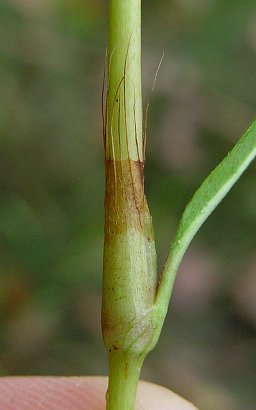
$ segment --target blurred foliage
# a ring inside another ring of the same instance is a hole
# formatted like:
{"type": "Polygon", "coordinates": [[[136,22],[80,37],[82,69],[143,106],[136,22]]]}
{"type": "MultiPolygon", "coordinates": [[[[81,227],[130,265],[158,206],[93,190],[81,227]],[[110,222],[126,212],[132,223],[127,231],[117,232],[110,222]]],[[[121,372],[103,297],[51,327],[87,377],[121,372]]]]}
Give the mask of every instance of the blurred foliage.
{"type": "MultiPolygon", "coordinates": [[[[69,375],[106,373],[107,365],[100,330],[100,296],[102,263],[104,176],[101,135],[100,102],[107,33],[107,2],[103,0],[1,0],[0,7],[0,296],[0,374],[50,374],[69,375]]],[[[150,107],[148,156],[146,170],[146,189],[155,224],[160,269],[163,264],[171,238],[185,204],[201,181],[222,158],[255,117],[256,99],[256,0],[157,0],[143,1],[143,88],[146,102],[163,48],[165,55],[150,107]]],[[[203,410],[230,409],[254,409],[256,318],[256,183],[256,165],[253,164],[222,205],[218,208],[194,241],[181,267],[163,334],[157,347],[146,362],[143,378],[163,384],[190,399],[203,410]]]]}

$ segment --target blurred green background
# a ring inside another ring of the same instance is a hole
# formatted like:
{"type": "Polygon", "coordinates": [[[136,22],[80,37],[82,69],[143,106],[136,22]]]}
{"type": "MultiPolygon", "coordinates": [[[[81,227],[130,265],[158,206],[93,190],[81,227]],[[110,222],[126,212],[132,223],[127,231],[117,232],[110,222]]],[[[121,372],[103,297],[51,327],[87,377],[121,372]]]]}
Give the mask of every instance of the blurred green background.
{"type": "MultiPolygon", "coordinates": [[[[107,374],[107,361],[101,337],[100,320],[102,261],[104,177],[100,105],[104,60],[107,40],[107,0],[0,0],[0,310],[0,375],[51,374],[64,375],[107,374]]],[[[223,157],[256,116],[256,0],[143,0],[143,89],[145,106],[163,49],[165,56],[158,78],[150,109],[146,173],[146,190],[155,225],[160,270],[166,256],[171,239],[184,206],[204,177],[223,157]]],[[[159,343],[146,361],[143,373],[144,378],[164,385],[191,400],[202,410],[255,410],[256,337],[256,167],[254,163],[199,233],[187,253],[180,269],[164,330],[159,343]]]]}

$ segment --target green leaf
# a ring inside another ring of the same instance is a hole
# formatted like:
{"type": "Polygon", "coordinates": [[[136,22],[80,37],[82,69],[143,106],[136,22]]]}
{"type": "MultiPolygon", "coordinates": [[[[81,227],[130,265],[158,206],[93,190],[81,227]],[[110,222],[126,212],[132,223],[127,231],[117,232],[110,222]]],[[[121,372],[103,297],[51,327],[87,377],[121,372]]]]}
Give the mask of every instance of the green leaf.
{"type": "Polygon", "coordinates": [[[169,254],[164,269],[156,297],[156,305],[160,310],[163,316],[165,316],[168,306],[176,274],[181,260],[188,246],[200,227],[229,191],[245,170],[256,155],[256,120],[231,151],[224,159],[209,175],[198,189],[185,209],[176,234],[171,246],[169,254]]]}

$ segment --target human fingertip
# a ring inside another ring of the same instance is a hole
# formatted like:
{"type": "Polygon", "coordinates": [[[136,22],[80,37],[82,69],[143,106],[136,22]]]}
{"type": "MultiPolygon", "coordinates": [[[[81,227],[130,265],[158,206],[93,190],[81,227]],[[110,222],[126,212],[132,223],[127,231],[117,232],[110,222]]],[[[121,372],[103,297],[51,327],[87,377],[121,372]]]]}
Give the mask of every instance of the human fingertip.
{"type": "Polygon", "coordinates": [[[194,410],[198,410],[193,404],[179,396],[170,390],[164,387],[154,384],[146,382],[140,382],[139,384],[136,405],[136,410],[194,410]]]}

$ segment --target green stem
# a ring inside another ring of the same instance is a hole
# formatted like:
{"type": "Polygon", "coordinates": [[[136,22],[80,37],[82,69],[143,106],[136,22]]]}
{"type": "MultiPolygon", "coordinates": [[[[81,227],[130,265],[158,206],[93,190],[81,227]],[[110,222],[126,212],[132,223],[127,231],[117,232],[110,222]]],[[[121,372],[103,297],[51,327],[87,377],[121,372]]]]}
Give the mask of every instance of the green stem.
{"type": "Polygon", "coordinates": [[[104,247],[102,316],[102,326],[104,342],[109,355],[109,385],[107,397],[107,410],[133,410],[140,371],[144,357],[149,348],[155,327],[152,309],[155,296],[157,276],[156,271],[156,256],[152,224],[144,192],[144,146],[142,126],[141,61],[141,0],[109,0],[108,82],[107,93],[107,107],[104,119],[106,186],[105,203],[105,224],[104,247]]]}
{"type": "Polygon", "coordinates": [[[142,121],[142,104],[141,81],[141,0],[109,0],[109,30],[108,53],[108,87],[107,104],[108,108],[107,117],[106,159],[119,160],[143,160],[142,121]]]}
{"type": "Polygon", "coordinates": [[[110,380],[107,395],[107,410],[133,410],[135,402],[136,396],[137,387],[138,383],[143,360],[136,356],[127,355],[122,352],[118,352],[109,355],[109,374],[110,380]]]}

